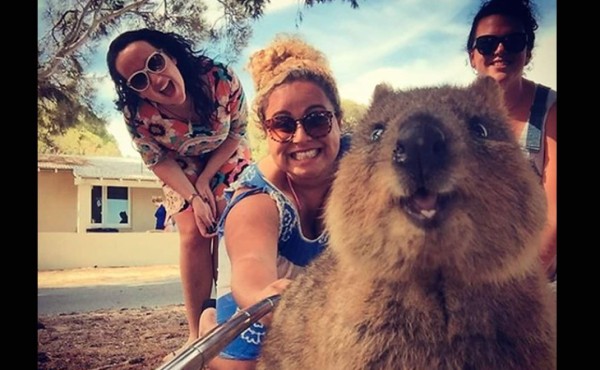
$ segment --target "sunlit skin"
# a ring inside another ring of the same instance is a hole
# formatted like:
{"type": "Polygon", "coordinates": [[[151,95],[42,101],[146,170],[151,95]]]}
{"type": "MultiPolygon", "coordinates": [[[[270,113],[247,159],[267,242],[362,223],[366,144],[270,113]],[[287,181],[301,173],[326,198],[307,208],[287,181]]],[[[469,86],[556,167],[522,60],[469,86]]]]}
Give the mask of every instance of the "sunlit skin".
{"type": "MultiPolygon", "coordinates": [[[[489,75],[499,82],[504,91],[504,101],[509,112],[511,128],[516,136],[520,136],[529,118],[530,110],[534,98],[535,88],[534,82],[523,77],[524,69],[531,59],[531,51],[526,48],[521,53],[509,53],[504,49],[504,45],[500,43],[494,53],[488,56],[481,55],[475,48],[469,52],[470,63],[479,75],[489,75]]],[[[548,224],[542,236],[541,258],[548,275],[552,275],[555,269],[556,257],[557,198],[556,194],[557,174],[557,140],[556,134],[557,128],[556,103],[549,110],[546,125],[546,135],[545,139],[546,157],[546,165],[543,178],[543,184],[546,192],[548,205],[548,224]]],[[[517,32],[523,32],[523,27],[519,22],[511,18],[500,15],[491,15],[481,19],[476,28],[475,37],[486,35],[502,36],[517,32]]]]}

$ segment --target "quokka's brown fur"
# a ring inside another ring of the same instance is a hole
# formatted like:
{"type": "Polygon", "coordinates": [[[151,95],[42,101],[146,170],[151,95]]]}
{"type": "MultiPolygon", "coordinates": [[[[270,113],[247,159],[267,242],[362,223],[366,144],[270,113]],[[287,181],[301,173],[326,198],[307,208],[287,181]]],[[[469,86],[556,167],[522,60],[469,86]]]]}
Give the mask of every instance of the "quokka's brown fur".
{"type": "Polygon", "coordinates": [[[555,368],[555,338],[553,300],[537,258],[539,236],[545,221],[546,205],[542,187],[509,130],[500,91],[494,80],[485,77],[466,87],[445,86],[396,91],[385,85],[376,87],[369,110],[353,136],[351,150],[342,158],[325,213],[325,221],[330,234],[329,248],[284,293],[276,310],[261,353],[258,368],[262,370],[293,369],[419,369],[546,370],[555,368]]]}

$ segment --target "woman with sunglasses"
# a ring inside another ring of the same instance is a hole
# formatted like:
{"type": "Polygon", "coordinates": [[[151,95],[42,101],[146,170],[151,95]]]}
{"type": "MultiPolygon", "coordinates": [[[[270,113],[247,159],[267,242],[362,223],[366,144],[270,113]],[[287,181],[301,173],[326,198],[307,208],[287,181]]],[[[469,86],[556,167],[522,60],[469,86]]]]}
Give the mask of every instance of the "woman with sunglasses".
{"type": "MultiPolygon", "coordinates": [[[[270,45],[252,55],[248,66],[254,81],[256,93],[253,109],[258,126],[264,132],[268,142],[268,155],[246,169],[234,186],[225,193],[231,197],[219,225],[220,271],[231,271],[230,280],[222,276],[217,287],[217,308],[206,310],[201,318],[201,331],[204,333],[217,322],[222,324],[240,309],[244,309],[272,295],[281,293],[293,278],[324,249],[327,240],[322,221],[323,206],[340,156],[349,146],[349,137],[341,134],[342,116],[341,105],[336,83],[323,54],[297,37],[279,35],[270,45]]],[[[210,369],[254,369],[265,330],[264,324],[253,324],[235,339],[210,363],[210,369]]],[[[268,322],[268,316],[262,322],[268,322]]]]}
{"type": "Polygon", "coordinates": [[[223,192],[251,161],[250,150],[246,138],[247,110],[244,92],[238,78],[231,69],[193,50],[192,44],[179,35],[150,29],[141,29],[122,33],[111,42],[107,55],[108,70],[118,93],[116,108],[123,113],[132,141],[144,162],[162,182],[165,206],[168,216],[174,218],[180,237],[180,269],[189,333],[188,341],[182,349],[198,338],[199,320],[203,306],[211,296],[213,277],[216,281],[216,271],[213,266],[215,257],[211,255],[211,240],[215,237],[218,218],[225,204],[223,192]]]}
{"type": "Polygon", "coordinates": [[[556,214],[557,154],[557,139],[556,92],[524,77],[524,67],[531,61],[535,38],[535,32],[538,26],[532,11],[532,4],[527,0],[493,0],[483,3],[473,20],[467,43],[467,49],[471,65],[480,76],[489,75],[498,81],[504,92],[504,102],[508,111],[513,131],[530,160],[546,191],[548,206],[548,224],[542,236],[541,260],[549,278],[553,281],[556,277],[556,236],[557,218],[556,214]]]}

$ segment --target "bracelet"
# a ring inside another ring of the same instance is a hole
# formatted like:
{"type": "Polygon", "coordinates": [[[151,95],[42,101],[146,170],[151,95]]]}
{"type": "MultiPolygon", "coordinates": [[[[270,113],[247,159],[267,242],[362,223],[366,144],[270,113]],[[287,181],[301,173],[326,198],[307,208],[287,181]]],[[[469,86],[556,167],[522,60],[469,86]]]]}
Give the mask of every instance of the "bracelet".
{"type": "Polygon", "coordinates": [[[193,192],[187,200],[190,205],[191,205],[194,198],[196,197],[200,197],[200,195],[199,194],[195,192],[194,194],[193,192]]]}

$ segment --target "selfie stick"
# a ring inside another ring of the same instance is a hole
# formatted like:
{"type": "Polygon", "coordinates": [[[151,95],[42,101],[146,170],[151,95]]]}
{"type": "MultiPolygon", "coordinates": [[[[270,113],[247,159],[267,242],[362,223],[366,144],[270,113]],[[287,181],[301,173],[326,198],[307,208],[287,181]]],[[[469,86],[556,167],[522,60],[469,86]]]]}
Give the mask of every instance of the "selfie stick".
{"type": "Polygon", "coordinates": [[[271,312],[280,299],[280,295],[274,295],[259,302],[245,310],[239,311],[227,321],[217,326],[211,330],[205,335],[194,342],[187,348],[168,362],[160,366],[157,370],[200,370],[213,358],[234,339],[251,325],[267,314],[271,312]]]}

